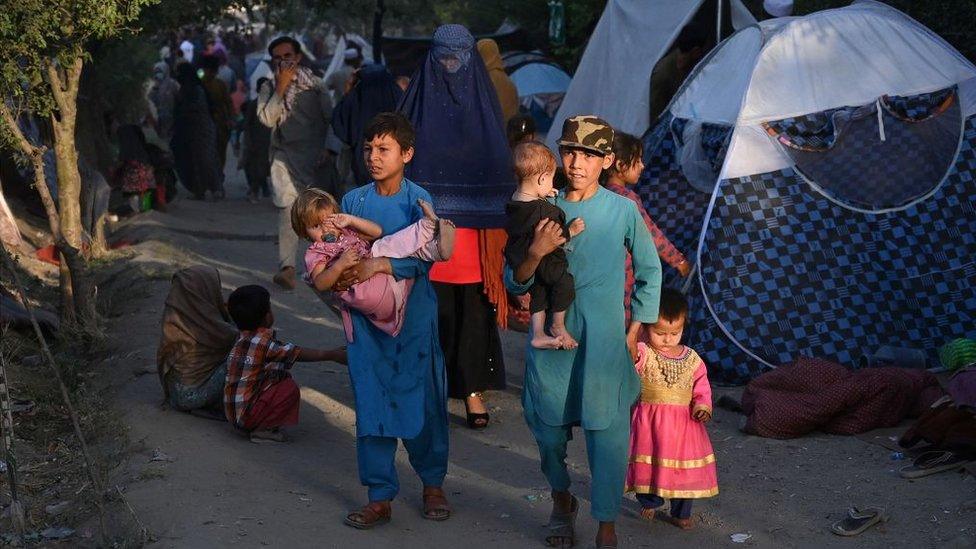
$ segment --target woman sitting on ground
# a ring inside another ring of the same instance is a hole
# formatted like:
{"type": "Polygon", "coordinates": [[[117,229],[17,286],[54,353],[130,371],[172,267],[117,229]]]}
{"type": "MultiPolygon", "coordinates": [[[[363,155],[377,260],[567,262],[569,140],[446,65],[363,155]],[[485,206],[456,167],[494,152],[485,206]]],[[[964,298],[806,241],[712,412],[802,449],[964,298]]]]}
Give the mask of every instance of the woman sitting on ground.
{"type": "Polygon", "coordinates": [[[188,412],[199,410],[206,412],[214,411],[214,418],[222,418],[222,400],[227,367],[226,359],[238,335],[238,330],[231,324],[221,291],[219,272],[214,267],[194,266],[179,270],[173,277],[172,286],[164,307],[161,338],[157,354],[157,366],[164,394],[164,402],[175,409],[188,412]]]}

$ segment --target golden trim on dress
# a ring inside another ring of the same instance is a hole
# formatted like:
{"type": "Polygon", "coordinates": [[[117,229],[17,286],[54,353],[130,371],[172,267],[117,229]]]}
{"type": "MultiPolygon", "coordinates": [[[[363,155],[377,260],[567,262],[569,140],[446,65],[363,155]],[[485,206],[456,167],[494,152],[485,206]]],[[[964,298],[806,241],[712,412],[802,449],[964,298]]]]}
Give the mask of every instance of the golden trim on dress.
{"type": "Polygon", "coordinates": [[[638,454],[630,457],[630,463],[641,463],[676,469],[692,469],[701,467],[715,462],[715,458],[714,454],[710,454],[701,459],[685,460],[680,460],[665,458],[660,458],[652,456],[638,454]]]}

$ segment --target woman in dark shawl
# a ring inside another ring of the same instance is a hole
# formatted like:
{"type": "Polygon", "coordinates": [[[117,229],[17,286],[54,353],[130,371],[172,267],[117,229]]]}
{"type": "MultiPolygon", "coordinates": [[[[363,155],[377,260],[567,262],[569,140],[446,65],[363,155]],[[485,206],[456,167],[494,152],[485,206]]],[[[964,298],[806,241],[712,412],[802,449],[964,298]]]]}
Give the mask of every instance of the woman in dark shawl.
{"type": "Polygon", "coordinates": [[[174,112],[174,134],[170,144],[176,163],[177,172],[183,184],[192,194],[195,199],[203,199],[207,190],[216,198],[223,193],[218,161],[216,128],[212,119],[206,93],[193,67],[188,62],[177,66],[177,81],[181,85],[176,100],[174,112]]]}
{"type": "Polygon", "coordinates": [[[223,300],[219,273],[215,268],[207,266],[192,266],[174,273],[171,289],[164,306],[160,343],[157,352],[157,365],[165,402],[175,409],[185,411],[201,409],[219,411],[215,416],[222,417],[222,399],[227,368],[226,358],[238,335],[238,331],[231,323],[223,300]]]}
{"type": "Polygon", "coordinates": [[[398,108],[413,122],[417,135],[414,158],[407,168],[407,177],[426,188],[432,196],[439,215],[457,224],[455,251],[450,261],[435,264],[429,273],[438,296],[440,340],[446,362],[450,398],[466,399],[468,426],[477,430],[487,427],[489,419],[481,395],[481,391],[505,388],[505,373],[498,329],[507,325],[507,298],[502,280],[505,212],[504,207],[514,190],[514,176],[497,95],[480,56],[474,51],[475,39],[462,25],[444,25],[435,31],[432,47],[425,62],[412,79],[398,108]]]}
{"type": "Polygon", "coordinates": [[[333,114],[332,125],[333,131],[339,139],[353,150],[352,169],[356,187],[370,182],[370,177],[365,167],[363,152],[363,132],[365,127],[375,115],[396,110],[397,104],[403,94],[395,79],[385,66],[377,64],[368,64],[358,71],[358,81],[337,105],[333,114]]]}

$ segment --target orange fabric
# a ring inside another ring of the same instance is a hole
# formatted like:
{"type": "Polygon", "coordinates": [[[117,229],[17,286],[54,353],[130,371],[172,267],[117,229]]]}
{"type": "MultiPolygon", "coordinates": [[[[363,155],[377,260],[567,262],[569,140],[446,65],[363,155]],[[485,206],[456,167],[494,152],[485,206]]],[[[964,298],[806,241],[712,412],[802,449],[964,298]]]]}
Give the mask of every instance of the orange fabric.
{"type": "Polygon", "coordinates": [[[484,282],[484,291],[489,300],[496,309],[496,322],[500,328],[507,329],[508,321],[508,306],[507,291],[504,284],[503,273],[505,262],[503,252],[507,242],[507,232],[502,229],[487,229],[479,231],[479,247],[481,255],[482,278],[484,282]]]}
{"type": "Polygon", "coordinates": [[[479,231],[475,229],[457,228],[455,235],[455,246],[450,260],[445,262],[438,262],[434,264],[429,273],[430,281],[454,284],[468,284],[482,282],[482,270],[479,247],[479,231]]]}

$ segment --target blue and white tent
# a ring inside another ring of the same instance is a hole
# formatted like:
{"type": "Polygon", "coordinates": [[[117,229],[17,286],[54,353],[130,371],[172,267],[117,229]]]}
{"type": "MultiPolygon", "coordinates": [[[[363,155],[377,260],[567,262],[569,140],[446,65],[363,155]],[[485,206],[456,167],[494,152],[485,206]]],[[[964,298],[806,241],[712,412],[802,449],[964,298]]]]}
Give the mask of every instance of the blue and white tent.
{"type": "Polygon", "coordinates": [[[942,39],[901,12],[877,2],[861,1],[844,8],[767,21],[741,30],[720,44],[693,72],[656,125],[644,135],[646,170],[637,188],[651,217],[681,250],[696,258],[697,268],[688,286],[693,309],[687,342],[703,356],[715,381],[740,384],[766,369],[803,356],[818,356],[849,365],[883,345],[924,349],[934,362],[937,348],[953,338],[976,335],[976,123],[976,68],[942,39]]]}
{"type": "Polygon", "coordinates": [[[554,117],[560,106],[571,81],[571,77],[554,62],[538,52],[511,52],[502,56],[506,71],[517,88],[521,110],[530,114],[536,122],[537,131],[544,133],[548,132],[554,117]]]}

